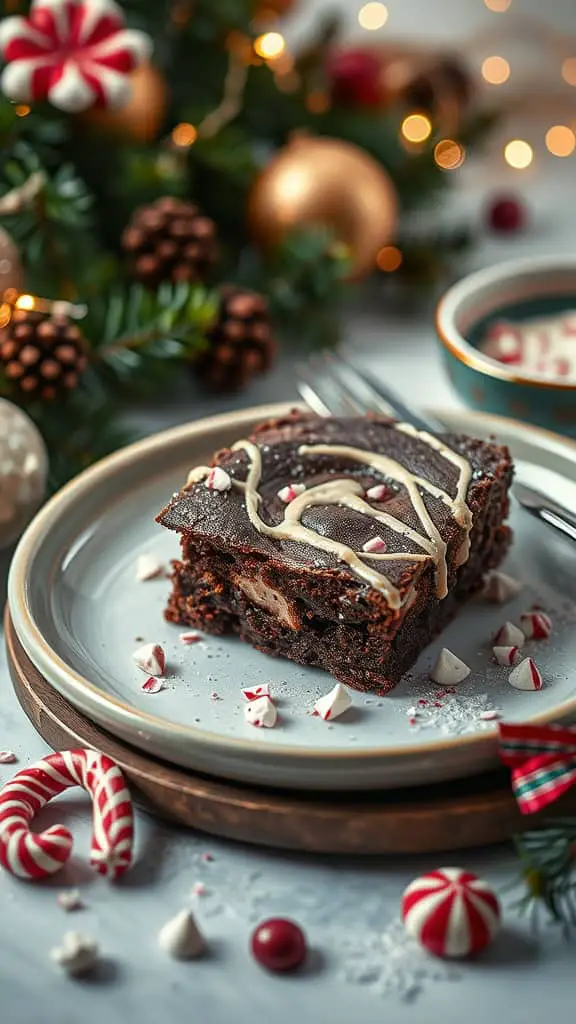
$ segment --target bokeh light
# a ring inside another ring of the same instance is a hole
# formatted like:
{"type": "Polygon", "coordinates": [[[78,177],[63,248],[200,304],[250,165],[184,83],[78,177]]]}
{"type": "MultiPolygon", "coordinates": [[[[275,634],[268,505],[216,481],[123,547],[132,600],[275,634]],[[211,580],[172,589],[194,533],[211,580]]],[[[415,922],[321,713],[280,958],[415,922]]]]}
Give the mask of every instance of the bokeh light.
{"type": "Polygon", "coordinates": [[[504,83],[509,79],[511,71],[509,62],[505,58],[495,55],[486,58],[482,63],[481,70],[482,75],[486,82],[495,85],[499,85],[504,83]]]}
{"type": "Polygon", "coordinates": [[[368,2],[363,5],[358,14],[358,21],[361,27],[367,30],[377,30],[381,28],[385,25],[388,18],[388,11],[385,5],[380,2],[368,2]]]}
{"type": "Polygon", "coordinates": [[[430,120],[426,115],[414,113],[407,116],[402,123],[401,128],[401,132],[403,136],[408,142],[415,143],[421,143],[428,139],[432,130],[432,125],[430,120]]]}
{"type": "Polygon", "coordinates": [[[507,163],[512,167],[516,169],[525,169],[532,163],[534,154],[531,145],[524,140],[514,139],[507,143],[504,149],[504,156],[507,163]]]}
{"type": "Polygon", "coordinates": [[[571,155],[576,148],[576,138],[572,128],[565,125],[554,125],[547,131],[545,139],[547,148],[549,152],[558,157],[567,157],[571,155]]]}
{"type": "Polygon", "coordinates": [[[377,266],[381,271],[391,273],[399,269],[403,260],[402,252],[395,246],[384,246],[378,253],[376,259],[377,266]]]}
{"type": "Polygon", "coordinates": [[[21,294],[16,300],[15,305],[18,309],[27,310],[34,310],[36,303],[35,297],[29,294],[21,294]]]}
{"type": "Polygon", "coordinates": [[[190,123],[181,122],[174,127],[171,134],[172,141],[177,146],[184,148],[190,146],[196,141],[198,133],[196,128],[190,123]]]}
{"type": "Polygon", "coordinates": [[[490,11],[498,13],[503,13],[507,11],[511,6],[512,0],[484,0],[485,5],[490,11]]]}
{"type": "Polygon", "coordinates": [[[278,32],[269,31],[263,34],[254,41],[254,49],[257,55],[266,60],[272,60],[277,58],[282,55],[285,49],[285,41],[283,36],[278,32]]]}
{"type": "Polygon", "coordinates": [[[455,170],[462,166],[466,156],[466,152],[463,146],[455,140],[449,139],[442,139],[436,146],[434,152],[434,158],[437,165],[444,170],[455,170]]]}
{"type": "Polygon", "coordinates": [[[31,107],[27,104],[19,104],[15,106],[15,112],[16,116],[21,117],[25,117],[29,115],[31,111],[31,107]]]}
{"type": "Polygon", "coordinates": [[[562,76],[567,83],[572,86],[576,86],[576,56],[565,58],[561,70],[562,76]]]}

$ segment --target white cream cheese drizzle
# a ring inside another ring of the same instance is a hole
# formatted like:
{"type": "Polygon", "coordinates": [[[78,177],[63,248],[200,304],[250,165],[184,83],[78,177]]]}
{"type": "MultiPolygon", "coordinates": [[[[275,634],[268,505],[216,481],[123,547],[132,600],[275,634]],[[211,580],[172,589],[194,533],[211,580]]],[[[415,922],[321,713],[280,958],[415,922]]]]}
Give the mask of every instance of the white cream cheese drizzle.
{"type": "MultiPolygon", "coordinates": [[[[244,491],[247,513],[253,527],[261,534],[275,539],[301,542],[331,554],[346,564],[363,580],[384,594],[391,608],[397,609],[402,606],[401,594],[388,577],[365,563],[364,558],[379,563],[402,560],[413,561],[433,560],[436,572],[436,593],[441,599],[447,595],[447,575],[446,544],[428,512],[419,488],[444,502],[450,509],[456,521],[466,532],[465,556],[469,548],[468,536],[472,526],[472,515],[465,499],[473,470],[467,460],[450,449],[439,439],[408,424],[396,424],[394,428],[422,440],[458,469],[459,475],[455,497],[423,478],[413,474],[394,458],[350,446],[327,444],[301,446],[297,452],[302,455],[331,455],[368,466],[404,486],[424,531],[420,533],[392,515],[374,508],[363,499],[364,489],[359,482],[349,478],[332,479],[309,488],[287,505],[282,522],[272,526],[264,522],[258,512],[260,497],[258,492],[262,471],[261,452],[257,445],[247,440],[241,440],[232,446],[232,450],[245,451],[250,461],[246,481],[233,480],[233,484],[244,491]],[[422,554],[409,552],[379,553],[362,552],[362,557],[348,546],[304,526],[300,520],[305,509],[312,506],[331,504],[345,506],[384,524],[422,549],[422,554]]],[[[196,467],[188,476],[187,486],[206,477],[207,467],[196,467]]]]}

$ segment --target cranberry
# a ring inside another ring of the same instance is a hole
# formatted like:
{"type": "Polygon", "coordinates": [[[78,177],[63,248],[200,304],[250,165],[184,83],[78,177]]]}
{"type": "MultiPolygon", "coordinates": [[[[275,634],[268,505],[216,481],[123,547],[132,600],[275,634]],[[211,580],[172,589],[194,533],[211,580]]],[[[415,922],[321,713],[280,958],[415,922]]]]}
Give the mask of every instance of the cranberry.
{"type": "Polygon", "coordinates": [[[306,957],[307,950],[304,934],[298,925],[288,919],[272,918],[260,923],[252,934],[251,947],[253,956],[262,966],[271,971],[280,972],[293,970],[302,964],[306,957]]]}

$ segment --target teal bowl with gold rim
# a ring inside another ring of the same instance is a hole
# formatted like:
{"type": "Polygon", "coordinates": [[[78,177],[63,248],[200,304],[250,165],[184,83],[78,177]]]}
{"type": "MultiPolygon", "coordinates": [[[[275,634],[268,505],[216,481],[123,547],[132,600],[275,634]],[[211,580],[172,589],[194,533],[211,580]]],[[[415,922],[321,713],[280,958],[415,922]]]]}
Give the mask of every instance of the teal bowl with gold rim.
{"type": "Polygon", "coordinates": [[[576,377],[559,380],[550,380],[527,374],[521,367],[510,367],[484,354],[479,347],[489,328],[495,321],[519,322],[576,311],[576,256],[570,257],[542,257],[506,262],[471,274],[452,286],[441,299],[436,309],[436,327],[445,367],[454,388],[465,403],[472,408],[523,420],[576,438],[576,377]]]}

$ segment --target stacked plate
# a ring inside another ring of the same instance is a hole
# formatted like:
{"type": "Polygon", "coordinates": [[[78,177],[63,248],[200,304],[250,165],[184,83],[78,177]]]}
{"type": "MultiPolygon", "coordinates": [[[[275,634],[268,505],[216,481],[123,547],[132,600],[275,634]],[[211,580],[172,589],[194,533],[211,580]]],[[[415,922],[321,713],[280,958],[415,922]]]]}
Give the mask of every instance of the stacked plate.
{"type": "MultiPolygon", "coordinates": [[[[576,716],[576,549],[517,509],[512,516],[516,539],[506,570],[527,584],[516,600],[503,608],[473,600],[437,642],[428,648],[411,674],[387,697],[353,693],[353,708],[331,724],[311,715],[314,701],[334,684],[325,673],[269,658],[234,639],[206,638],[190,647],[181,644],[178,627],[165,622],[163,611],[170,585],[166,575],[142,583],[135,580],[138,555],[152,553],[166,568],[178,554],[178,539],[154,523],[155,515],[184,480],[191,466],[208,460],[213,451],[247,434],[255,422],[287,411],[287,406],[268,406],[208,419],[166,432],[115,454],[78,477],[44,507],[21,541],[13,561],[9,583],[9,606],[16,632],[28,656],[53,688],[92,720],[129,743],[167,761],[216,776],[281,787],[343,791],[410,786],[473,775],[497,764],[497,715],[512,721],[561,722],[576,716]],[[522,693],[509,686],[506,671],[491,663],[491,636],[506,618],[513,620],[535,602],[547,608],[554,622],[553,636],[535,655],[546,685],[540,692],[522,693]],[[244,721],[241,687],[269,682],[281,719],[273,730],[256,730],[244,721]],[[429,668],[440,646],[448,646],[473,668],[455,694],[442,694],[429,682],[429,668]],[[160,642],[167,652],[168,672],[164,689],[154,694],[141,690],[144,677],[132,659],[133,650],[147,640],[160,642]]],[[[524,465],[522,476],[568,505],[576,508],[576,445],[539,429],[469,411],[433,412],[449,429],[484,436],[494,433],[524,465]]]]}

